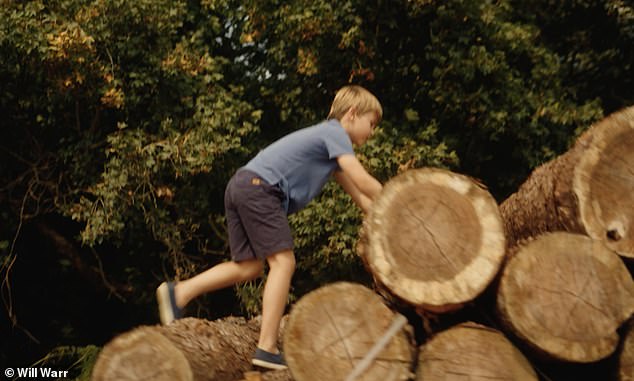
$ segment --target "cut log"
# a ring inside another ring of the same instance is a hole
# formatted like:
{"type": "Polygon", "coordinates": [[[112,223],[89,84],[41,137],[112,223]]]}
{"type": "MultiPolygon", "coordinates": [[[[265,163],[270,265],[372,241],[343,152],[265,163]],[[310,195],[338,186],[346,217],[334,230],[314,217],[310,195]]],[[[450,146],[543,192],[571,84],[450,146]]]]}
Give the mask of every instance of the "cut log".
{"type": "Polygon", "coordinates": [[[407,171],[391,179],[375,201],[371,212],[366,218],[358,249],[376,283],[388,289],[390,293],[411,305],[436,312],[450,310],[476,298],[489,284],[498,272],[504,257],[505,245],[503,226],[496,202],[487,190],[476,181],[468,177],[440,169],[425,168],[407,171]]]}
{"type": "Polygon", "coordinates": [[[193,381],[193,373],[188,361],[183,353],[155,327],[146,326],[137,328],[131,331],[118,336],[106,345],[100,353],[92,372],[91,381],[135,381],[152,379],[158,381],[193,381]]]}
{"type": "MultiPolygon", "coordinates": [[[[242,318],[232,317],[214,321],[191,318],[180,319],[166,326],[143,326],[118,336],[105,346],[100,354],[92,374],[92,381],[120,380],[124,381],[155,380],[190,381],[230,381],[242,379],[244,373],[252,368],[250,361],[257,344],[260,324],[256,319],[248,321],[242,318]]],[[[275,377],[267,380],[290,381],[290,372],[277,372],[275,377]]]]}
{"type": "Polygon", "coordinates": [[[245,372],[244,379],[238,381],[292,381],[289,370],[267,370],[262,372],[258,371],[253,371],[245,372]]]}
{"type": "Polygon", "coordinates": [[[538,377],[528,361],[518,349],[500,332],[494,329],[474,323],[463,323],[438,334],[422,346],[419,354],[416,381],[473,380],[482,380],[537,381],[538,377]]]}
{"type": "Polygon", "coordinates": [[[634,281],[618,255],[604,246],[602,242],[594,240],[586,236],[562,232],[544,234],[518,246],[517,252],[508,262],[502,274],[498,291],[497,305],[502,319],[509,329],[539,353],[558,360],[583,363],[597,361],[610,355],[617,347],[619,340],[617,328],[634,313],[634,281]]]}
{"type": "Polygon", "coordinates": [[[250,361],[257,344],[259,329],[258,323],[240,318],[230,318],[214,321],[210,321],[190,318],[178,320],[172,324],[160,327],[163,335],[167,337],[184,354],[191,366],[195,380],[236,380],[241,378],[244,372],[251,369],[250,361]]]}
{"type": "Polygon", "coordinates": [[[605,118],[580,136],[576,143],[568,152],[537,168],[518,190],[501,204],[500,210],[504,221],[509,246],[522,239],[552,231],[565,231],[582,234],[604,241],[609,248],[626,257],[634,257],[634,169],[634,115],[634,107],[630,107],[605,118]]]}
{"type": "MultiPolygon", "coordinates": [[[[344,380],[384,334],[396,316],[383,302],[380,296],[363,286],[351,283],[339,282],[315,290],[301,298],[291,310],[284,335],[284,351],[288,365],[295,381],[344,380]]],[[[411,375],[411,367],[414,354],[414,347],[411,341],[411,333],[401,329],[387,343],[367,369],[356,380],[363,381],[377,380],[407,380],[411,375]]]]}
{"type": "Polygon", "coordinates": [[[634,322],[630,322],[627,330],[625,333],[621,352],[619,358],[619,381],[634,381],[634,322]]]}
{"type": "Polygon", "coordinates": [[[268,370],[262,373],[262,381],[293,381],[289,370],[287,369],[285,370],[268,370]]]}

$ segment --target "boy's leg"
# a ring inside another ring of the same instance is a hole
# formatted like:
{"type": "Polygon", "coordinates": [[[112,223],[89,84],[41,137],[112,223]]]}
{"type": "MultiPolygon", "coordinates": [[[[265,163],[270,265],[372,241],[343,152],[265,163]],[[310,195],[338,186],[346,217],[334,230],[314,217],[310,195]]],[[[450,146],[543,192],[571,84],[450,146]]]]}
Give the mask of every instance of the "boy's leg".
{"type": "Polygon", "coordinates": [[[221,263],[189,279],[176,283],[175,288],[175,295],[176,303],[179,308],[183,308],[193,299],[202,294],[231,286],[238,283],[255,279],[262,275],[263,269],[263,262],[259,259],[253,259],[238,262],[230,261],[221,263]]]}
{"type": "Polygon", "coordinates": [[[258,347],[268,352],[274,353],[278,353],[277,344],[280,324],[286,305],[292,276],[295,268],[295,258],[292,250],[286,250],[269,256],[266,258],[269,265],[269,271],[263,294],[263,300],[262,323],[258,347]]]}
{"type": "Polygon", "coordinates": [[[158,288],[156,292],[159,310],[160,319],[163,324],[167,324],[182,317],[182,308],[186,305],[194,298],[204,293],[227,287],[239,282],[251,280],[261,276],[263,269],[263,262],[258,259],[252,259],[238,262],[227,262],[219,264],[191,278],[178,283],[166,282],[162,283],[158,288]]]}

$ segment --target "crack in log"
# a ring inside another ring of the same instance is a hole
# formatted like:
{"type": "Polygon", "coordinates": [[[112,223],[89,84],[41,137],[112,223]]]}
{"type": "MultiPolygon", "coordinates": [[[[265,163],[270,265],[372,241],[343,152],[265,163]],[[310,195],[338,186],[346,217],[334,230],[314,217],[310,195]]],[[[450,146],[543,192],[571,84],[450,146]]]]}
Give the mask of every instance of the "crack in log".
{"type": "MultiPolygon", "coordinates": [[[[421,259],[416,255],[418,254],[412,254],[408,247],[404,246],[401,242],[397,242],[394,244],[395,248],[401,249],[399,250],[411,256],[415,257],[415,259],[421,259]]],[[[444,269],[448,266],[444,263],[430,264],[426,263],[425,265],[425,269],[427,270],[440,269],[444,269]]],[[[420,265],[420,261],[411,261],[412,266],[416,266],[420,265]]]]}
{"type": "Polygon", "coordinates": [[[616,178],[620,180],[623,180],[627,185],[631,185],[634,186],[634,173],[632,170],[628,170],[629,174],[633,176],[627,176],[617,172],[612,171],[607,175],[612,178],[616,178]]]}
{"type": "Polygon", "coordinates": [[[324,310],[329,320],[336,332],[339,337],[340,338],[345,351],[352,370],[354,368],[353,359],[349,349],[347,345],[346,344],[345,337],[339,330],[335,320],[331,314],[330,314],[329,310],[324,308],[324,310]]]}
{"type": "MultiPolygon", "coordinates": [[[[399,358],[383,357],[379,357],[374,358],[374,362],[379,361],[383,363],[396,364],[405,364],[410,365],[412,360],[399,358]]],[[[350,359],[354,360],[359,361],[363,359],[365,355],[363,356],[352,356],[351,358],[340,356],[329,356],[325,354],[321,353],[314,353],[310,355],[312,356],[321,357],[330,360],[350,360],[350,359]]]]}
{"type": "MultiPolygon", "coordinates": [[[[595,310],[608,319],[610,319],[606,312],[602,310],[598,307],[594,305],[577,294],[567,290],[553,290],[546,287],[538,286],[540,285],[535,285],[534,287],[539,290],[541,290],[549,293],[558,294],[562,294],[571,296],[575,298],[575,303],[571,309],[568,318],[567,322],[570,322],[570,318],[572,312],[580,300],[583,302],[594,310],[595,310]]],[[[595,319],[590,319],[593,321],[595,319]]]]}
{"type": "MultiPolygon", "coordinates": [[[[322,352],[326,349],[337,344],[340,340],[341,342],[341,337],[337,337],[339,338],[335,338],[331,341],[326,343],[320,348],[318,348],[317,352],[321,353],[322,352]]],[[[364,326],[360,324],[352,330],[347,333],[343,338],[348,338],[352,336],[364,326]]],[[[339,331],[336,332],[339,333],[339,331]]]]}
{"type": "MultiPolygon", "coordinates": [[[[456,271],[458,271],[457,267],[444,252],[441,248],[437,241],[436,242],[435,236],[427,226],[425,221],[421,218],[408,207],[405,208],[412,217],[420,222],[421,225],[430,236],[434,245],[440,254],[442,258],[446,261],[448,265],[456,271]]],[[[430,217],[434,215],[437,209],[437,205],[430,214],[430,217]]],[[[436,203],[439,204],[441,203],[436,203]]]]}
{"type": "Polygon", "coordinates": [[[444,373],[450,375],[465,376],[470,380],[476,378],[484,379],[501,380],[513,380],[509,378],[501,376],[495,376],[481,375],[469,373],[454,371],[448,370],[444,373]]]}
{"type": "MultiPolygon", "coordinates": [[[[512,380],[514,379],[507,376],[501,376],[481,374],[474,374],[472,369],[467,373],[456,370],[444,369],[444,374],[448,375],[467,376],[468,379],[478,378],[482,379],[503,380],[512,380]]],[[[461,366],[465,366],[465,362],[456,359],[443,357],[432,356],[425,358],[425,362],[437,362],[450,365],[459,367],[461,366]]],[[[482,355],[486,355],[485,353],[481,353],[482,355]]]]}

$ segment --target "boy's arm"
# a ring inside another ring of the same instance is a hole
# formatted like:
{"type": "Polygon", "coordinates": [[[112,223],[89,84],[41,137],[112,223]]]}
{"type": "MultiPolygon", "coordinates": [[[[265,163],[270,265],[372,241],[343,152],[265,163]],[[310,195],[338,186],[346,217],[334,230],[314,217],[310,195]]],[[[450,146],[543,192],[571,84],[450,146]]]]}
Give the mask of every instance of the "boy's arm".
{"type": "MultiPolygon", "coordinates": [[[[345,154],[337,158],[337,161],[341,170],[340,174],[336,174],[337,180],[342,186],[346,192],[348,192],[362,209],[366,210],[361,203],[356,201],[354,193],[356,192],[367,198],[371,201],[381,192],[383,185],[368,173],[356,157],[352,154],[345,154]],[[343,181],[339,181],[341,177],[343,181]]],[[[355,196],[360,200],[360,196],[355,196]]]]}
{"type": "Polygon", "coordinates": [[[349,194],[354,202],[358,206],[366,213],[368,212],[370,207],[373,201],[361,192],[347,175],[342,171],[337,170],[334,174],[335,180],[341,185],[345,192],[349,194]]]}

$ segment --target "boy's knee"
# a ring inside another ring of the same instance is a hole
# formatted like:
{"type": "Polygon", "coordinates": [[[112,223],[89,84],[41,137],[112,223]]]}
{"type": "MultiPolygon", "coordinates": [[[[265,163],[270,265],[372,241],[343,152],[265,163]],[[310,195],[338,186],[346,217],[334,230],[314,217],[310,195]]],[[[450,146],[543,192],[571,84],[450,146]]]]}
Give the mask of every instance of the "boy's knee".
{"type": "Polygon", "coordinates": [[[290,251],[285,251],[277,253],[267,257],[267,261],[270,267],[278,267],[283,268],[287,270],[294,271],[296,264],[295,258],[293,252],[289,250],[290,251]]]}

